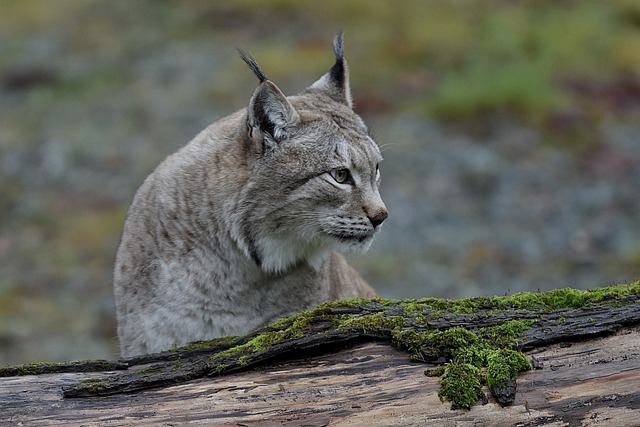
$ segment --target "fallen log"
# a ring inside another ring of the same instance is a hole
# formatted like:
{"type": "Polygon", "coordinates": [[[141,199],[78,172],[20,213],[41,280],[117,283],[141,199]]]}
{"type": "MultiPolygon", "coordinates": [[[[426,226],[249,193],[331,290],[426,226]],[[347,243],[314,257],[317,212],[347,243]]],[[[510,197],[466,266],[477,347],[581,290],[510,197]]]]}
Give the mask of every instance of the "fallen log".
{"type": "Polygon", "coordinates": [[[294,425],[361,425],[413,425],[419,420],[473,420],[480,417],[490,425],[571,425],[573,421],[585,424],[584,417],[611,425],[633,425],[640,417],[640,282],[586,291],[566,289],[501,297],[458,300],[355,300],[327,303],[315,309],[279,321],[248,336],[201,342],[167,352],[122,360],[90,368],[88,363],[25,365],[0,369],[0,375],[32,374],[27,376],[0,379],[0,419],[37,425],[38,421],[68,425],[108,419],[117,424],[138,425],[205,420],[244,425],[283,425],[290,421],[294,425]],[[44,402],[55,402],[45,418],[39,409],[44,402]],[[429,375],[442,374],[441,379],[424,376],[425,366],[429,375]],[[87,369],[109,372],[87,375],[87,369]],[[452,405],[439,404],[439,399],[448,400],[452,405]],[[485,397],[487,388],[493,393],[490,399],[485,397]],[[102,396],[99,400],[76,398],[102,396]],[[305,387],[317,392],[315,399],[305,387]],[[491,404],[473,406],[478,401],[491,404]],[[531,368],[543,368],[521,374],[531,368]],[[617,420],[633,422],[616,424],[617,420]],[[449,407],[466,409],[451,411],[449,407]]]}

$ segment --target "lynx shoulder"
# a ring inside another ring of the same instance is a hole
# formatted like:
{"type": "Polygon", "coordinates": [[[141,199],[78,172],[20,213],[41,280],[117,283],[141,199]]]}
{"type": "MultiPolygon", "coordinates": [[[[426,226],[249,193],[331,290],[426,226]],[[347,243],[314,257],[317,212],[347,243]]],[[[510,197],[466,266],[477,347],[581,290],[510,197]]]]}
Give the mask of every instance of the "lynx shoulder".
{"type": "Polygon", "coordinates": [[[241,335],[282,317],[332,299],[375,296],[374,291],[338,252],[360,253],[367,250],[388,214],[379,192],[381,153],[360,117],[352,109],[347,62],[344,58],[341,33],[334,39],[335,64],[324,76],[296,96],[287,97],[270,81],[252,57],[240,51],[240,55],[260,81],[246,108],[212,123],[183,148],[166,159],[140,186],[130,207],[116,257],[114,284],[120,345],[123,356],[155,352],[192,341],[231,335],[241,335]]]}

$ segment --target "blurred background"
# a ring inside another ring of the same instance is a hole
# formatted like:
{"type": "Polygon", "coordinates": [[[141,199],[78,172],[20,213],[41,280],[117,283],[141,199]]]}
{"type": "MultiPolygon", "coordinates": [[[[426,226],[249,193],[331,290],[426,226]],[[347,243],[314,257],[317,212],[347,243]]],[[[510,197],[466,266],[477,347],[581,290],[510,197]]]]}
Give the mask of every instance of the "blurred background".
{"type": "Polygon", "coordinates": [[[360,0],[345,1],[67,0],[0,0],[0,364],[118,356],[110,271],[128,204],[148,173],[211,122],[246,105],[257,83],[237,55],[236,46],[252,51],[269,77],[289,95],[310,85],[333,64],[331,41],[338,28],[344,29],[355,104],[384,151],[382,193],[391,214],[370,253],[352,261],[383,296],[396,298],[428,296],[457,298],[569,287],[587,288],[640,279],[640,4],[637,0],[581,1],[382,1],[360,0]]]}

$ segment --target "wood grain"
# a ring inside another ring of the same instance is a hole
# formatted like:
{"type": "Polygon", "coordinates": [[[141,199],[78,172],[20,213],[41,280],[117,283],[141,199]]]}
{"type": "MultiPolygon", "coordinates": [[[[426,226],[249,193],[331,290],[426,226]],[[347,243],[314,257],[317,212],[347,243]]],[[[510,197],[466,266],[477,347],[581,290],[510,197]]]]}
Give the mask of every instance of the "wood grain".
{"type": "Polygon", "coordinates": [[[216,378],[204,378],[160,389],[97,398],[67,399],[62,397],[61,389],[89,376],[99,378],[105,374],[66,373],[4,378],[0,379],[0,424],[10,426],[125,426],[219,425],[224,426],[407,426],[433,425],[446,426],[640,426],[640,326],[629,326],[612,335],[568,344],[562,343],[532,350],[527,353],[543,363],[544,368],[519,375],[517,398],[511,406],[502,407],[490,398],[489,403],[476,405],[469,411],[451,410],[449,404],[438,399],[439,379],[423,376],[424,364],[409,361],[407,354],[382,343],[373,342],[348,346],[328,354],[305,357],[298,353],[299,359],[265,366],[216,378]]]}

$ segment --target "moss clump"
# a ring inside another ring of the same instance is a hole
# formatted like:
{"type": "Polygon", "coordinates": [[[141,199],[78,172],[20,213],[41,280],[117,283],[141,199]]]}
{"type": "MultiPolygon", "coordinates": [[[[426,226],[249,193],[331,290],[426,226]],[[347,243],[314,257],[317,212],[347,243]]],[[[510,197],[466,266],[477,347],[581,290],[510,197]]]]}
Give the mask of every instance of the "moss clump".
{"type": "Polygon", "coordinates": [[[109,383],[103,379],[94,378],[92,379],[87,379],[80,381],[80,384],[84,386],[89,393],[96,394],[101,390],[109,386],[109,383]]]}
{"type": "Polygon", "coordinates": [[[487,364],[486,379],[487,384],[491,389],[504,387],[509,380],[515,379],[520,372],[526,371],[531,369],[531,365],[528,359],[520,352],[509,349],[493,349],[486,352],[486,360],[487,364]]]}
{"type": "MultiPolygon", "coordinates": [[[[603,302],[609,302],[615,305],[618,300],[627,296],[640,294],[640,281],[634,283],[617,285],[589,290],[583,290],[568,288],[559,289],[543,292],[522,292],[511,295],[490,297],[480,297],[464,299],[448,299],[428,298],[394,302],[404,308],[407,314],[423,314],[427,312],[434,318],[443,313],[460,314],[472,314],[481,308],[493,307],[497,311],[508,309],[519,310],[537,310],[548,311],[566,308],[580,308],[586,305],[603,302]]],[[[429,318],[423,317],[425,321],[429,318]]]]}
{"type": "MultiPolygon", "coordinates": [[[[227,365],[223,363],[217,363],[211,366],[211,372],[214,374],[222,374],[227,369],[227,365]]],[[[211,358],[211,360],[215,360],[216,358],[215,356],[211,358]]]]}
{"type": "Polygon", "coordinates": [[[302,312],[298,314],[280,319],[271,325],[271,328],[275,330],[300,330],[304,329],[308,327],[313,316],[310,312],[302,312]]]}
{"type": "Polygon", "coordinates": [[[359,316],[346,316],[341,318],[339,323],[338,328],[344,330],[362,330],[363,333],[384,329],[390,329],[392,330],[404,327],[407,322],[406,318],[402,316],[390,316],[382,312],[376,312],[376,313],[359,316]]]}
{"type": "MultiPolygon", "coordinates": [[[[213,362],[218,362],[226,358],[235,358],[237,366],[245,366],[249,364],[249,356],[257,354],[264,351],[273,345],[284,340],[287,336],[287,330],[271,331],[260,333],[245,343],[238,345],[217,353],[209,359],[213,362]]],[[[214,367],[215,373],[221,373],[228,367],[223,363],[217,363],[214,367]]]]}
{"type": "MultiPolygon", "coordinates": [[[[443,374],[440,397],[450,401],[453,408],[468,408],[483,396],[478,384],[486,383],[492,388],[505,386],[509,381],[515,380],[519,372],[531,369],[531,365],[525,356],[516,350],[519,337],[536,322],[535,318],[505,321],[494,326],[480,329],[476,332],[460,327],[454,327],[444,330],[431,330],[428,322],[444,314],[472,314],[479,310],[491,314],[491,310],[530,311],[534,317],[538,313],[567,308],[577,308],[594,303],[617,304],[621,298],[640,293],[640,282],[628,285],[618,285],[589,291],[569,289],[533,293],[525,292],[509,296],[449,300],[430,298],[416,300],[356,299],[324,303],[313,309],[282,319],[247,339],[232,337],[225,344],[234,346],[218,353],[210,358],[213,372],[222,373],[233,366],[247,366],[259,359],[258,354],[285,340],[303,338],[309,335],[340,331],[354,332],[381,338],[390,337],[393,345],[408,351],[412,360],[424,362],[424,355],[430,352],[444,363],[445,367],[424,371],[429,375],[443,374]]],[[[216,340],[197,345],[216,345],[216,340]]]]}
{"type": "Polygon", "coordinates": [[[424,371],[425,376],[432,377],[440,377],[444,375],[446,371],[446,367],[443,365],[442,365],[432,368],[426,368],[424,371]]]}
{"type": "Polygon", "coordinates": [[[509,296],[488,298],[487,302],[493,305],[498,309],[512,308],[513,309],[525,309],[527,310],[538,309],[547,311],[565,308],[580,308],[586,305],[608,301],[615,304],[617,300],[632,295],[640,294],[640,281],[632,284],[617,285],[589,290],[583,290],[568,288],[558,289],[545,292],[522,292],[509,296]]]}
{"type": "Polygon", "coordinates": [[[480,369],[470,364],[465,363],[453,362],[448,365],[444,375],[441,380],[441,386],[439,390],[438,395],[442,401],[446,400],[451,402],[451,409],[470,409],[477,401],[485,396],[483,392],[480,380],[481,374],[480,369]]]}
{"type": "Polygon", "coordinates": [[[451,299],[429,298],[423,298],[414,300],[400,301],[400,305],[404,308],[407,314],[419,314],[424,312],[425,308],[428,308],[434,318],[445,312],[456,314],[472,314],[479,306],[478,302],[473,298],[465,299],[451,299]]]}
{"type": "Polygon", "coordinates": [[[480,385],[486,382],[491,389],[506,387],[508,380],[515,380],[519,372],[531,369],[530,363],[523,354],[510,348],[516,344],[518,336],[529,328],[534,320],[514,320],[489,328],[482,328],[478,334],[459,326],[440,331],[416,331],[412,329],[397,329],[392,331],[392,345],[408,351],[412,360],[424,361],[423,351],[428,348],[433,355],[449,363],[439,367],[425,370],[426,376],[442,376],[439,398],[450,401],[452,409],[468,409],[480,399],[485,397],[480,385]]]}
{"type": "Polygon", "coordinates": [[[389,300],[378,298],[371,299],[357,298],[351,299],[325,302],[312,309],[283,318],[270,325],[270,329],[277,330],[286,330],[290,336],[297,337],[304,336],[308,331],[309,327],[318,322],[318,319],[326,318],[335,328],[344,329],[352,327],[362,327],[369,330],[380,327],[384,327],[393,321],[379,312],[355,316],[349,313],[352,309],[358,309],[363,306],[372,304],[372,302],[379,303],[381,307],[391,306],[400,303],[396,300],[389,300]]]}
{"type": "Polygon", "coordinates": [[[16,375],[22,376],[27,375],[36,375],[45,373],[52,367],[59,366],[63,366],[66,364],[63,362],[46,362],[44,363],[30,363],[13,366],[16,375]]]}
{"type": "MultiPolygon", "coordinates": [[[[321,311],[325,311],[328,309],[339,307],[340,308],[348,307],[346,308],[356,308],[369,303],[373,300],[364,298],[350,298],[352,299],[332,301],[321,304],[315,309],[311,312],[321,311]]],[[[386,305],[394,300],[385,299],[381,298],[374,298],[373,301],[379,301],[382,305],[386,305]]]]}
{"type": "Polygon", "coordinates": [[[392,331],[392,345],[400,349],[404,349],[409,352],[411,360],[424,362],[425,360],[422,351],[429,341],[429,336],[432,332],[418,332],[412,329],[402,329],[398,328],[392,331]]]}
{"type": "Polygon", "coordinates": [[[2,367],[0,367],[0,377],[15,376],[36,375],[53,373],[74,372],[89,372],[124,369],[127,368],[125,364],[115,361],[111,361],[99,359],[85,360],[66,362],[51,362],[31,363],[2,367]]]}
{"type": "Polygon", "coordinates": [[[209,340],[197,341],[191,342],[180,348],[182,351],[183,349],[190,350],[206,350],[220,346],[230,346],[241,337],[233,336],[226,336],[228,337],[217,338],[209,340]]]}
{"type": "Polygon", "coordinates": [[[462,349],[467,349],[473,347],[478,341],[477,335],[467,329],[460,327],[455,327],[442,331],[435,331],[430,334],[428,338],[430,347],[432,352],[435,356],[443,357],[446,360],[454,358],[457,352],[462,349]]]}
{"type": "Polygon", "coordinates": [[[485,341],[499,347],[512,347],[518,344],[518,339],[522,333],[529,329],[536,321],[531,319],[529,320],[511,320],[495,326],[480,329],[478,335],[485,341]]]}
{"type": "Polygon", "coordinates": [[[450,401],[452,409],[469,409],[479,399],[485,397],[480,385],[485,382],[492,390],[506,386],[509,380],[515,380],[520,372],[532,369],[530,363],[524,354],[503,346],[511,346],[517,339],[518,335],[529,327],[532,321],[511,321],[495,327],[483,329],[484,337],[478,335],[464,328],[456,327],[447,330],[431,332],[427,338],[432,354],[442,357],[450,362],[443,369],[437,370],[425,370],[425,375],[434,376],[439,373],[443,375],[439,395],[441,399],[450,401]],[[505,333],[504,337],[499,336],[500,332],[505,333]],[[486,367],[486,373],[482,372],[486,367]]]}

